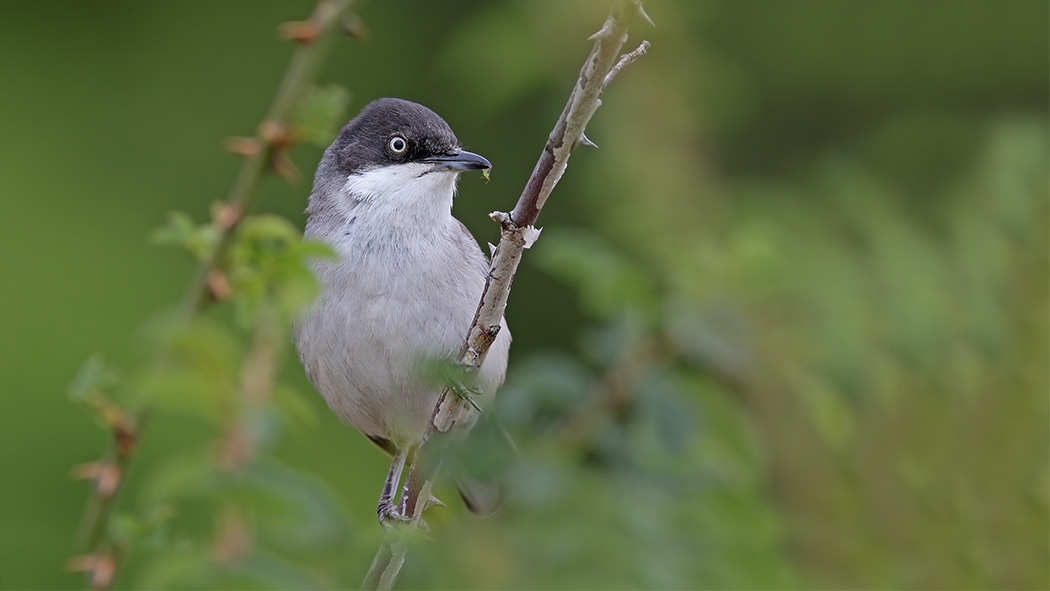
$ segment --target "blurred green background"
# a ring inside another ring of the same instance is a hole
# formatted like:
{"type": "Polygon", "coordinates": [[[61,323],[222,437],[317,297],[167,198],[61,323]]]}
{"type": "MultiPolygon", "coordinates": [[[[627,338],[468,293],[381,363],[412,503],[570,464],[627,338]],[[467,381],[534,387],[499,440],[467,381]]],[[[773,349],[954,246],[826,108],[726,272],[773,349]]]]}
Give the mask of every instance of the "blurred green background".
{"type": "MultiPolygon", "coordinates": [[[[507,314],[515,339],[508,383],[496,412],[518,442],[523,458],[501,466],[513,492],[504,514],[479,522],[454,507],[430,518],[438,544],[421,543],[410,555],[401,582],[405,588],[1047,588],[1050,584],[1050,428],[1048,424],[1048,102],[1050,98],[1050,9],[1045,1],[797,2],[649,0],[645,7],[658,27],[636,24],[628,47],[646,37],[653,48],[609,87],[587,133],[601,149],[579,151],[540,219],[547,232],[523,261],[507,314]]],[[[312,2],[6,2],[0,5],[0,217],[2,294],[0,338],[0,588],[58,588],[81,585],[65,568],[88,487],[70,480],[70,468],[100,455],[108,437],[64,394],[78,367],[95,351],[122,368],[148,361],[142,327],[178,300],[194,266],[187,255],[151,245],[147,237],[174,208],[205,220],[211,203],[226,196],[240,161],[222,150],[224,137],[251,134],[272,96],[292,48],[275,37],[276,24],[306,17],[312,2]]],[[[455,211],[482,242],[498,239],[488,211],[513,207],[609,6],[600,1],[449,2],[368,2],[359,9],[371,38],[339,41],[320,81],[345,85],[354,95],[347,118],[372,99],[395,95],[426,104],[448,120],[464,145],[495,163],[491,182],[464,177],[455,211]]],[[[306,578],[258,575],[226,585],[356,587],[377,544],[374,505],[386,467],[386,457],[327,412],[290,353],[283,374],[317,411],[313,426],[285,434],[272,454],[332,500],[322,550],[266,554],[306,578]]],[[[131,508],[152,467],[208,436],[193,418],[161,415],[150,424],[126,499],[131,508]]],[[[258,205],[300,223],[319,147],[303,147],[294,154],[305,178],[293,187],[271,178],[258,205]]],[[[144,550],[119,581],[121,585],[208,586],[164,570],[144,550]]]]}

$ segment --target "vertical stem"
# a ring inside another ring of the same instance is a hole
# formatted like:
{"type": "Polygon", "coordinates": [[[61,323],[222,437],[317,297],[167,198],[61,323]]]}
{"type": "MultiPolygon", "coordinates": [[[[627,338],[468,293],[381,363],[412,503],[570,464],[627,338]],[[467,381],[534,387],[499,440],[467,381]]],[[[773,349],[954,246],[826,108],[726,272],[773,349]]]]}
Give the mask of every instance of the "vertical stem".
{"type": "MultiPolygon", "coordinates": [[[[316,28],[316,35],[308,40],[300,39],[264,121],[260,125],[255,138],[259,147],[257,152],[245,158],[226,203],[238,212],[248,211],[257,193],[261,180],[277,150],[285,150],[288,146],[278,146],[270,135],[273,129],[286,127],[295,104],[303,90],[313,81],[330,48],[344,16],[355,0],[320,0],[309,19],[316,28]]],[[[108,528],[129,467],[134,457],[135,445],[124,445],[119,436],[101,462],[116,467],[118,478],[115,488],[103,495],[96,486],[90,497],[82,518],[81,532],[90,556],[116,560],[116,548],[108,539],[108,528]]],[[[227,224],[219,226],[219,239],[212,253],[198,267],[185,292],[179,309],[183,322],[187,323],[199,314],[207,304],[210,296],[207,281],[209,273],[218,267],[240,219],[239,213],[227,224]]],[[[140,439],[149,414],[148,404],[129,410],[130,435],[133,442],[140,439]]],[[[88,586],[94,588],[107,588],[112,584],[116,569],[115,565],[110,574],[100,579],[94,569],[84,568],[88,586]]],[[[154,360],[154,373],[167,363],[167,355],[163,352],[154,360]]]]}
{"type": "MultiPolygon", "coordinates": [[[[648,21],[639,0],[618,0],[601,29],[590,38],[596,43],[584,65],[566,104],[514,209],[510,214],[495,212],[491,217],[501,224],[501,239],[491,262],[484,291],[472,324],[461,350],[461,362],[475,370],[480,366],[500,327],[513,279],[523,252],[539,234],[533,227],[546,200],[566,168],[569,155],[584,139],[584,129],[601,102],[598,97],[605,86],[622,67],[644,53],[647,43],[621,60],[619,53],[631,24],[639,16],[648,21]]],[[[407,551],[403,532],[394,531],[383,543],[363,584],[368,589],[374,581],[378,583],[375,588],[388,589],[393,585],[407,551]]],[[[429,440],[454,428],[458,417],[462,416],[463,402],[446,388],[439,398],[426,433],[419,445],[421,449],[429,440]]],[[[421,514],[430,498],[431,482],[415,461],[410,467],[400,506],[407,510],[411,506],[413,516],[421,514]],[[408,485],[418,479],[422,484],[408,485]]]]}

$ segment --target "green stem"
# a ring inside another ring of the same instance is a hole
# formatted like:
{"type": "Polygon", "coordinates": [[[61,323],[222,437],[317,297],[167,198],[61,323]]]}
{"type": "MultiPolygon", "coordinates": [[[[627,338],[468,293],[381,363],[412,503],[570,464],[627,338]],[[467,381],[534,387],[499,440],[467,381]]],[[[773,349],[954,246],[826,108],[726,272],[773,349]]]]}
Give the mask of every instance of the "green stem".
{"type": "MultiPolygon", "coordinates": [[[[342,19],[355,0],[320,0],[311,17],[318,25],[320,30],[316,38],[309,44],[301,44],[294,53],[273,101],[267,113],[265,121],[286,125],[296,101],[302,92],[314,79],[321,63],[326,56],[342,19]]],[[[274,153],[274,146],[258,130],[256,136],[260,149],[244,161],[226,202],[242,212],[247,211],[256,196],[258,187],[274,153]]],[[[182,300],[181,311],[186,320],[191,319],[203,309],[208,299],[207,277],[210,271],[217,267],[241,218],[237,216],[233,223],[222,230],[217,244],[208,258],[200,264],[182,300]]]]}
{"type": "MultiPolygon", "coordinates": [[[[327,56],[344,17],[355,0],[320,0],[309,19],[317,27],[317,35],[308,42],[300,42],[296,48],[263,123],[287,126],[295,104],[301,94],[314,80],[321,64],[327,56]]],[[[96,486],[84,512],[81,530],[89,555],[115,555],[115,546],[108,538],[109,525],[115,510],[117,498],[123,487],[126,472],[134,456],[134,446],[121,448],[116,441],[103,460],[115,466],[120,477],[114,490],[103,496],[96,486]]],[[[217,245],[207,258],[200,263],[183,296],[179,310],[183,322],[188,323],[201,313],[209,301],[208,274],[218,267],[231,241],[241,216],[237,215],[233,222],[221,228],[217,245]]],[[[245,158],[226,203],[244,213],[251,207],[270,162],[278,148],[266,138],[261,125],[255,136],[260,149],[245,158]]],[[[147,402],[130,411],[129,422],[134,440],[140,440],[150,407],[147,402]]],[[[154,371],[158,370],[166,364],[168,356],[162,352],[154,363],[154,371]]],[[[92,587],[92,575],[88,573],[87,581],[92,587]]],[[[112,576],[105,586],[112,584],[112,576]]]]}

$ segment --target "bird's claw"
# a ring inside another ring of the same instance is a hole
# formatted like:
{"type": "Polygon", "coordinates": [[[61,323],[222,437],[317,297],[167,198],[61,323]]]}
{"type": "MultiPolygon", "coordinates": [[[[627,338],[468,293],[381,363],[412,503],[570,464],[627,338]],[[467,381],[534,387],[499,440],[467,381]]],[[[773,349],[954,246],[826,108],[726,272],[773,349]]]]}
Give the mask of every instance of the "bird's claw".
{"type": "Polygon", "coordinates": [[[483,410],[478,404],[474,398],[475,395],[482,395],[482,390],[470,387],[457,377],[445,375],[446,386],[451,393],[470,404],[473,408],[479,412],[483,412],[483,410]]]}
{"type": "Polygon", "coordinates": [[[377,512],[380,525],[385,531],[393,531],[414,523],[418,529],[425,531],[429,531],[429,527],[421,517],[415,517],[403,514],[398,507],[391,503],[384,503],[379,505],[377,512]]]}

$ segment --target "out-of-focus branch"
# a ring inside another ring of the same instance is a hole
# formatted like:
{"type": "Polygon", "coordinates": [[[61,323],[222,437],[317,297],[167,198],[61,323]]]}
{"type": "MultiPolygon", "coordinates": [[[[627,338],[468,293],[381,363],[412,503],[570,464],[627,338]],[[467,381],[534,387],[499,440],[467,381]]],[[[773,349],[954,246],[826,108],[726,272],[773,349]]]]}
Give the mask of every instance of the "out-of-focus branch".
{"type": "Polygon", "coordinates": [[[316,77],[317,71],[329,52],[330,45],[354,0],[320,0],[308,20],[286,24],[280,28],[284,37],[298,44],[267,113],[257,128],[256,137],[237,144],[245,159],[222,210],[216,216],[215,222],[220,231],[219,241],[210,256],[200,264],[184,296],[181,309],[185,317],[190,318],[202,309],[212,294],[209,284],[209,274],[216,269],[236,227],[256,196],[259,183],[269,167],[286,178],[293,177],[295,173],[287,159],[286,150],[292,146],[293,139],[289,120],[297,100],[316,77]]]}
{"type": "MultiPolygon", "coordinates": [[[[540,234],[534,225],[548,197],[566,169],[569,156],[578,145],[592,145],[584,134],[586,125],[601,103],[599,94],[621,69],[646,51],[648,42],[621,58],[620,51],[630,26],[639,15],[648,21],[639,0],[620,0],[615,6],[600,31],[590,37],[595,43],[565,106],[512,213],[494,212],[489,216],[501,225],[501,239],[493,255],[482,298],[461,352],[460,363],[475,371],[480,367],[500,328],[512,282],[523,253],[540,234]]],[[[403,562],[407,548],[403,531],[394,530],[383,543],[364,582],[363,588],[391,589],[403,562]]],[[[430,474],[425,473],[424,462],[416,462],[409,468],[399,507],[406,509],[404,516],[414,518],[404,529],[409,530],[416,527],[429,499],[430,474]],[[411,485],[425,481],[423,486],[411,485]]],[[[421,446],[430,438],[451,429],[473,411],[471,403],[445,389],[439,400],[421,446]]]]}
{"type": "MultiPolygon", "coordinates": [[[[287,178],[295,174],[286,153],[295,143],[290,122],[293,108],[305,89],[311,84],[354,0],[320,0],[307,21],[286,24],[281,30],[284,37],[298,44],[271,105],[254,138],[242,138],[231,142],[230,148],[245,158],[228,198],[214,213],[212,222],[218,237],[215,245],[199,265],[182,299],[179,310],[182,322],[190,322],[213,300],[222,298],[222,285],[228,285],[220,269],[220,263],[230,244],[234,231],[257,195],[259,185],[265,173],[272,169],[287,178]]],[[[119,548],[109,540],[108,533],[116,502],[149,414],[149,406],[141,406],[127,412],[119,423],[113,425],[114,443],[103,458],[78,471],[79,475],[92,481],[91,495],[82,518],[81,535],[87,553],[70,561],[73,569],[85,572],[87,586],[97,589],[107,588],[112,584],[119,562],[119,548]]],[[[162,351],[155,360],[155,368],[164,367],[168,358],[162,351]]]]}
{"type": "Polygon", "coordinates": [[[589,37],[596,42],[582,69],[578,80],[561,115],[558,120],[523,192],[509,217],[513,225],[521,227],[533,226],[545,202],[567,166],[568,157],[584,136],[584,130],[592,115],[601,104],[599,97],[607,77],[618,60],[620,48],[626,40],[628,28],[635,18],[644,13],[639,0],[626,0],[618,3],[600,31],[589,37]]]}
{"type": "MultiPolygon", "coordinates": [[[[461,364],[478,369],[500,329],[500,322],[504,314],[513,278],[525,248],[529,247],[539,234],[534,225],[546,200],[564,172],[571,152],[579,145],[588,141],[584,135],[585,126],[601,103],[598,97],[615,65],[621,48],[627,37],[627,30],[635,18],[644,14],[639,0],[626,0],[618,3],[600,31],[591,37],[595,45],[587,59],[563,112],[556,123],[530,178],[512,213],[494,212],[489,216],[501,225],[501,240],[494,253],[482,299],[461,353],[461,364]]],[[[435,413],[433,427],[440,431],[447,431],[459,413],[449,408],[448,401],[458,402],[457,406],[465,408],[467,404],[445,391],[435,413]]],[[[645,52],[649,42],[645,42],[621,61],[628,62],[645,52]]]]}

